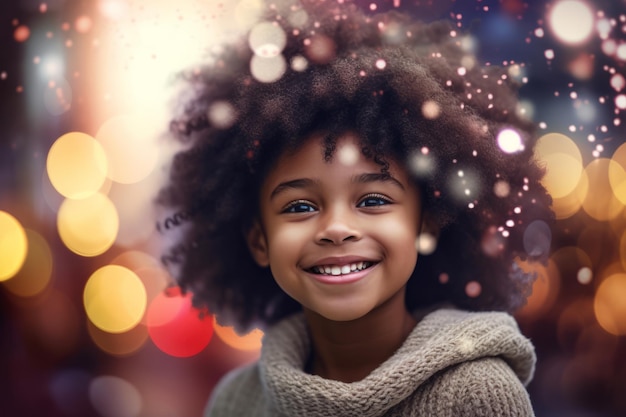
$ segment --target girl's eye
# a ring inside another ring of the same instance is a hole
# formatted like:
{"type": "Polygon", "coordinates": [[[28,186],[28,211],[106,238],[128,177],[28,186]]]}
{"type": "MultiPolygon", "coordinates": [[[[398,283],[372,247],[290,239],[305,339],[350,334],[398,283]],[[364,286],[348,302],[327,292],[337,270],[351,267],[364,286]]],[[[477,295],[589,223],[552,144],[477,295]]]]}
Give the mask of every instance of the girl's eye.
{"type": "Polygon", "coordinates": [[[357,207],[361,208],[368,207],[375,207],[390,204],[390,200],[386,197],[382,195],[377,194],[373,194],[365,197],[360,201],[357,207]]]}
{"type": "Polygon", "coordinates": [[[315,207],[309,202],[304,200],[299,200],[288,204],[282,211],[284,213],[304,213],[311,212],[315,211],[315,207]]]}

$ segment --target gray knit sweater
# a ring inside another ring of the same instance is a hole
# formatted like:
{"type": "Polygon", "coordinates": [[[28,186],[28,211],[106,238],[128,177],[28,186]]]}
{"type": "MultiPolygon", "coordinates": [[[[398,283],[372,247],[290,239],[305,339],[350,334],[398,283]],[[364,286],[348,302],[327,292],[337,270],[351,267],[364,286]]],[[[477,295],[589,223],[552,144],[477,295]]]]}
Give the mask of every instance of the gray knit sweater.
{"type": "Polygon", "coordinates": [[[230,372],[218,385],[209,402],[205,416],[217,417],[228,416],[292,416],[321,417],[352,416],[356,417],[387,416],[532,416],[533,412],[528,395],[524,387],[531,379],[534,371],[535,357],[533,346],[519,331],[515,320],[505,313],[491,312],[467,312],[450,309],[441,309],[428,314],[419,322],[401,347],[386,361],[360,382],[346,383],[323,378],[303,372],[311,347],[304,317],[300,314],[287,318],[267,331],[259,362],[230,372]]]}

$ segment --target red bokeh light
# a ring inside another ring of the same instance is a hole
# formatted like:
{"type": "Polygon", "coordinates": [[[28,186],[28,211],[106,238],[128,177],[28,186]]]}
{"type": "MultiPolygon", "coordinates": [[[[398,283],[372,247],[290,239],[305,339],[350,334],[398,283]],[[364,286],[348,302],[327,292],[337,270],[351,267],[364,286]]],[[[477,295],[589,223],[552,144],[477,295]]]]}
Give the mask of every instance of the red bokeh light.
{"type": "Polygon", "coordinates": [[[179,288],[175,287],[167,290],[156,296],[150,305],[147,314],[147,321],[149,336],[155,345],[166,354],[177,357],[188,357],[196,355],[208,345],[213,335],[213,320],[207,311],[203,312],[192,306],[190,293],[182,294],[179,288]]]}

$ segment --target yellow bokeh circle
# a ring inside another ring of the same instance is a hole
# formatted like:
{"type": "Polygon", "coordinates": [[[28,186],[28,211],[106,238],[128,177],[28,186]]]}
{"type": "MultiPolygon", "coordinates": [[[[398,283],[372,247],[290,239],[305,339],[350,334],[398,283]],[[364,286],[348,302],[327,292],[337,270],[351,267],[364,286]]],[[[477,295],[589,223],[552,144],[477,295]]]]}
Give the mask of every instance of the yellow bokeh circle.
{"type": "Polygon", "coordinates": [[[57,225],[60,236],[65,245],[72,251],[83,256],[96,256],[102,254],[112,246],[115,241],[119,227],[119,217],[115,207],[108,197],[99,192],[87,198],[79,200],[67,199],[60,205],[57,221],[57,225]]]}
{"type": "Polygon", "coordinates": [[[539,138],[534,151],[537,159],[546,169],[546,174],[542,180],[542,183],[554,198],[558,198],[566,196],[572,192],[577,187],[581,174],[583,170],[581,153],[578,147],[572,139],[560,133],[549,133],[539,138]]]}
{"type": "Polygon", "coordinates": [[[28,240],[24,229],[18,220],[10,214],[0,210],[0,281],[8,280],[18,273],[25,261],[28,250],[28,240]]]}
{"type": "Polygon", "coordinates": [[[625,206],[618,200],[613,191],[609,179],[609,166],[613,163],[610,159],[604,158],[598,158],[589,163],[585,169],[589,182],[592,186],[583,201],[582,208],[588,215],[597,220],[601,221],[605,221],[613,219],[620,214],[625,206]]]}
{"type": "Polygon", "coordinates": [[[118,265],[108,265],[99,269],[91,275],[85,286],[83,297],[84,305],[87,315],[92,323],[101,330],[112,333],[121,333],[130,330],[139,323],[145,312],[147,304],[146,291],[143,284],[139,278],[133,271],[118,265]]]}
{"type": "Polygon", "coordinates": [[[596,292],[594,300],[594,310],[596,318],[603,329],[612,334],[617,336],[626,335],[626,303],[623,302],[626,297],[626,274],[622,273],[617,273],[610,276],[603,280],[596,292]]]}
{"type": "Polygon", "coordinates": [[[107,164],[105,152],[101,144],[88,134],[79,132],[70,132],[58,138],[53,144],[48,152],[46,169],[51,183],[60,194],[68,198],[79,199],[85,198],[97,192],[105,181],[107,173],[107,164]]]}

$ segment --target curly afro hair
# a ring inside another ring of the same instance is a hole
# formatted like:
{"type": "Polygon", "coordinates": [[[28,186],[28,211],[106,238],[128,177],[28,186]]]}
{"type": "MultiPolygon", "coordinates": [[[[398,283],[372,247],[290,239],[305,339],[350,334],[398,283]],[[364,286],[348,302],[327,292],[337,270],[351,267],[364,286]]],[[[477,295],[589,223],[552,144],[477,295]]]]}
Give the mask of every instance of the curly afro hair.
{"type": "Polygon", "coordinates": [[[543,172],[534,159],[535,127],[518,109],[517,82],[506,68],[478,64],[463,38],[449,22],[419,23],[397,12],[368,15],[346,1],[318,0],[280,1],[268,7],[259,29],[215,55],[206,66],[182,75],[194,94],[184,100],[184,109],[171,123],[172,135],[186,146],[173,159],[169,182],[161,191],[159,203],[175,213],[159,224],[160,230],[178,237],[161,259],[174,270],[180,287],[193,293],[195,304],[208,307],[223,323],[234,324],[241,332],[254,326],[264,327],[302,308],[279,288],[268,269],[255,265],[243,238],[258,212],[258,192],[265,175],[282,152],[295,149],[314,133],[324,134],[327,159],[332,157],[336,138],[348,130],[359,135],[365,155],[379,164],[384,173],[389,159],[403,163],[423,192],[423,206],[437,225],[436,250],[420,257],[408,284],[406,303],[410,310],[445,301],[469,310],[513,310],[524,304],[534,278],[519,267],[517,260],[544,260],[548,253],[551,199],[540,182],[543,172]]]}

